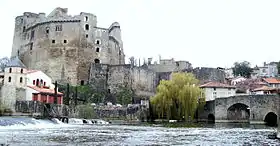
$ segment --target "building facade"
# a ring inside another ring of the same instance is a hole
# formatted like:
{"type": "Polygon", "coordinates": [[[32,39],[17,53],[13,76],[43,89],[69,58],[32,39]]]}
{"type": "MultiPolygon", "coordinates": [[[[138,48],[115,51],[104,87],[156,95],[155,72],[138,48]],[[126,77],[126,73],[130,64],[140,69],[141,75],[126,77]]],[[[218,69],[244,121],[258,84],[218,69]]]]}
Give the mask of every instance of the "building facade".
{"type": "Polygon", "coordinates": [[[214,99],[218,98],[223,98],[233,96],[236,94],[236,87],[230,85],[217,82],[208,82],[208,83],[201,85],[200,88],[204,89],[206,98],[206,101],[216,100],[214,99]]]}
{"type": "Polygon", "coordinates": [[[45,13],[35,14],[37,13],[24,12],[23,15],[16,17],[12,51],[11,57],[17,56],[21,59],[28,69],[41,70],[48,75],[54,80],[62,82],[67,82],[75,85],[88,80],[90,65],[92,62],[116,65],[125,63],[124,57],[123,44],[121,37],[121,31],[120,26],[116,21],[108,28],[97,27],[97,18],[94,14],[82,12],[79,15],[73,16],[68,15],[68,9],[58,7],[51,12],[47,17],[45,13]]]}
{"type": "Polygon", "coordinates": [[[41,71],[35,70],[28,70],[25,66],[16,55],[10,60],[4,70],[4,72],[1,77],[2,82],[0,87],[1,91],[0,98],[0,103],[8,107],[9,109],[14,110],[15,105],[16,101],[38,101],[46,103],[53,103],[57,101],[58,104],[63,104],[63,94],[57,91],[57,96],[55,93],[54,86],[50,77],[49,77],[41,71]],[[55,100],[55,95],[58,98],[55,100]]]}

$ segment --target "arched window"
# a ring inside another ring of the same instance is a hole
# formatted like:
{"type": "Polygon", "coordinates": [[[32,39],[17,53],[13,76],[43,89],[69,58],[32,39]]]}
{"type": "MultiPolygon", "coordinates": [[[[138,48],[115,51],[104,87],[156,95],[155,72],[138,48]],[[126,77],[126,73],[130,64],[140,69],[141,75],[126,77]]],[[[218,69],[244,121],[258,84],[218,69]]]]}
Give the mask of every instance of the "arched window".
{"type": "Polygon", "coordinates": [[[101,50],[98,48],[96,48],[96,52],[99,52],[101,50]]]}
{"type": "Polygon", "coordinates": [[[8,82],[11,82],[11,77],[9,77],[8,80],[8,82]]]}
{"type": "Polygon", "coordinates": [[[85,30],[89,30],[89,25],[87,23],[85,26],[85,30]]]}
{"type": "Polygon", "coordinates": [[[39,86],[39,79],[37,79],[36,82],[36,86],[39,86]]]}
{"type": "Polygon", "coordinates": [[[20,83],[22,83],[23,79],[24,78],[20,77],[20,83]]]}
{"type": "Polygon", "coordinates": [[[21,69],[21,73],[23,73],[23,69],[21,69]]]}
{"type": "Polygon", "coordinates": [[[100,60],[99,59],[95,59],[94,62],[96,63],[100,63],[100,60]]]}
{"type": "Polygon", "coordinates": [[[81,80],[81,84],[83,87],[84,83],[84,80],[81,80]]]}
{"type": "Polygon", "coordinates": [[[37,81],[33,80],[33,85],[37,84],[36,83],[36,82],[37,81]]]}
{"type": "Polygon", "coordinates": [[[9,68],[9,73],[11,73],[12,72],[12,68],[9,68]]]}
{"type": "Polygon", "coordinates": [[[83,20],[88,21],[88,16],[85,16],[85,19],[83,20]]]}
{"type": "Polygon", "coordinates": [[[100,44],[100,40],[96,40],[96,44],[100,44]]]}

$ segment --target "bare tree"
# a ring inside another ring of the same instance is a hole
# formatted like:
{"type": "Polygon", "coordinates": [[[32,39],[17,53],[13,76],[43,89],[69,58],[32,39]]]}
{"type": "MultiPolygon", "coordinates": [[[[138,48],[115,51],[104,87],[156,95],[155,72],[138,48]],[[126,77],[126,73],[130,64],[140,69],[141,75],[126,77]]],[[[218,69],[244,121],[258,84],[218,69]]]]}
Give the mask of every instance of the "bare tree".
{"type": "Polygon", "coordinates": [[[3,72],[6,66],[9,61],[9,58],[7,57],[3,57],[5,58],[0,58],[0,73],[2,70],[3,72]]]}

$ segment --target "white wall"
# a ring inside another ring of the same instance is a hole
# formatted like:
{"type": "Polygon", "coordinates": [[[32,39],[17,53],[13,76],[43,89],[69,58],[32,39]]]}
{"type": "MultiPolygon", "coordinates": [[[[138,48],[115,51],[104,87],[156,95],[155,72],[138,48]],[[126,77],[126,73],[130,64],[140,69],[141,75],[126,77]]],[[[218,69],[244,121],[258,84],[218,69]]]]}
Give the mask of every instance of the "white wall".
{"type": "Polygon", "coordinates": [[[43,81],[44,82],[46,82],[46,86],[51,86],[52,82],[51,78],[41,71],[37,71],[32,73],[27,74],[27,85],[33,86],[33,80],[35,80],[35,83],[38,78],[40,82],[41,78],[43,81]]]}
{"type": "Polygon", "coordinates": [[[39,93],[37,91],[28,87],[26,89],[26,100],[30,101],[31,99],[32,101],[32,93],[39,93]]]}
{"type": "Polygon", "coordinates": [[[231,88],[204,88],[205,91],[206,101],[215,100],[215,98],[221,98],[225,97],[234,96],[236,91],[235,89],[231,88]],[[217,90],[214,90],[215,89],[217,90]]]}
{"type": "Polygon", "coordinates": [[[24,88],[26,85],[26,77],[25,72],[26,74],[26,69],[17,67],[13,67],[11,68],[12,70],[10,74],[9,70],[10,72],[10,68],[5,68],[4,77],[4,84],[6,85],[10,85],[14,86],[18,88],[24,88]],[[11,82],[9,82],[9,77],[11,77],[11,82]],[[20,83],[20,78],[22,78],[22,83],[20,83]],[[21,73],[21,69],[23,69],[23,73],[21,73]]]}

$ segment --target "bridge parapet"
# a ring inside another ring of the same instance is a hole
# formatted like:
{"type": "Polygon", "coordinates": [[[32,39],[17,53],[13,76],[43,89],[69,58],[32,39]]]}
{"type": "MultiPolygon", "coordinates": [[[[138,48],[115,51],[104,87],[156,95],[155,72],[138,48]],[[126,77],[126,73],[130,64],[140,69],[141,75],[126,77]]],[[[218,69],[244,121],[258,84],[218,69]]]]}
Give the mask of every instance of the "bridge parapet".
{"type": "Polygon", "coordinates": [[[267,115],[272,114],[276,115],[278,120],[278,114],[279,96],[277,95],[236,95],[238,96],[234,96],[223,98],[217,98],[215,101],[215,121],[218,122],[235,122],[246,121],[252,123],[263,123],[266,119],[267,115]]]}

